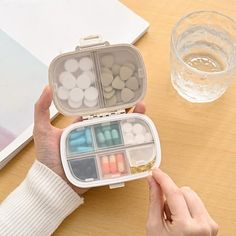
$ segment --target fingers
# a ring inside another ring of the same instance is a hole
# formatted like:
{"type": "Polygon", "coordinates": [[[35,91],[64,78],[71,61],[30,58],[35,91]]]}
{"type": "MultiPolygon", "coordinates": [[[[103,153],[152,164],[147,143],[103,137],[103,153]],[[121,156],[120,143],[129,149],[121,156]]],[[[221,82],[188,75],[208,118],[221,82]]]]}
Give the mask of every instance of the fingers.
{"type": "Polygon", "coordinates": [[[148,235],[155,235],[151,233],[153,232],[151,231],[155,232],[157,228],[158,229],[159,229],[163,227],[163,210],[164,204],[162,192],[160,187],[153,178],[152,176],[148,176],[147,181],[148,179],[149,189],[149,207],[147,225],[148,235]]]}
{"type": "Polygon", "coordinates": [[[52,100],[52,92],[50,87],[48,86],[46,86],[43,91],[40,97],[36,103],[35,105],[34,118],[35,127],[45,127],[43,128],[50,126],[50,115],[49,108],[51,104],[52,100]]]}
{"type": "Polygon", "coordinates": [[[172,222],[171,213],[171,212],[168,205],[167,201],[165,201],[164,204],[164,211],[166,219],[167,220],[171,222],[172,222]]]}
{"type": "Polygon", "coordinates": [[[141,102],[137,103],[135,107],[133,112],[135,113],[139,113],[144,114],[146,110],[146,107],[144,102],[141,102]]]}
{"type": "Polygon", "coordinates": [[[200,198],[197,194],[197,193],[192,190],[188,187],[181,187],[181,192],[182,192],[188,206],[191,216],[199,222],[208,222],[209,226],[210,229],[213,234],[211,235],[216,235],[218,231],[218,226],[214,220],[211,217],[207,211],[206,206],[205,208],[204,204],[200,198]]]}
{"type": "Polygon", "coordinates": [[[179,219],[186,219],[191,217],[184,197],[181,191],[169,176],[163,172],[159,169],[154,169],[153,172],[153,176],[155,180],[160,186],[162,191],[166,198],[167,203],[172,216],[171,218],[173,219],[175,217],[179,219]]]}
{"type": "Polygon", "coordinates": [[[205,216],[210,217],[202,201],[198,195],[192,190],[188,187],[181,187],[181,192],[182,192],[188,207],[191,215],[194,218],[201,218],[205,216]]]}
{"type": "Polygon", "coordinates": [[[76,123],[82,121],[82,117],[80,116],[76,118],[73,122],[74,123],[76,123]]]}

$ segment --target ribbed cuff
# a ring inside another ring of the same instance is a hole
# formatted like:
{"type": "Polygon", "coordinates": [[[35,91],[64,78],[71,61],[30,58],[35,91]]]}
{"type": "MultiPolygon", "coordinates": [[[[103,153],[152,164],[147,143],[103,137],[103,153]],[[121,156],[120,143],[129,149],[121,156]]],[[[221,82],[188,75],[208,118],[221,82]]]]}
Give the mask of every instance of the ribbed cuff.
{"type": "Polygon", "coordinates": [[[65,218],[79,206],[83,203],[83,198],[79,197],[71,188],[71,187],[52,171],[44,165],[38,161],[35,162],[28,173],[25,179],[4,201],[0,206],[0,235],[3,236],[16,235],[21,236],[31,235],[38,236],[51,235],[65,218]]]}

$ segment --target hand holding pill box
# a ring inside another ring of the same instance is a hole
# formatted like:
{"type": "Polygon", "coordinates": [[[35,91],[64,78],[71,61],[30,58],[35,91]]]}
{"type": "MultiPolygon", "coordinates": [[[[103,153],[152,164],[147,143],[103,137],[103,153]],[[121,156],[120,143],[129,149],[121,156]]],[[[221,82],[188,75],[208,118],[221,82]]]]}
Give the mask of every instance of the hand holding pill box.
{"type": "Polygon", "coordinates": [[[74,116],[83,116],[84,121],[71,125],[65,129],[61,137],[60,147],[62,164],[66,175],[70,182],[79,187],[90,187],[108,185],[115,187],[122,183],[147,176],[152,168],[160,165],[161,155],[159,138],[154,124],[147,116],[139,114],[125,114],[125,109],[133,106],[144,98],[147,80],[145,68],[142,57],[135,47],[127,44],[110,45],[107,42],[78,48],[73,52],[63,54],[55,58],[52,62],[49,68],[49,83],[53,90],[53,98],[55,105],[59,111],[65,115],[74,116]]]}

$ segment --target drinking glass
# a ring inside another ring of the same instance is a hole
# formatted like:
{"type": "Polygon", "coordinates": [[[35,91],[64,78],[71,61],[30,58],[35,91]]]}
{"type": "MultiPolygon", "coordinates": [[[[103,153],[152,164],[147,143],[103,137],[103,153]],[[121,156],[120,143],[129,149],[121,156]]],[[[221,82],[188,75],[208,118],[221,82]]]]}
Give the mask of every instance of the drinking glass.
{"type": "Polygon", "coordinates": [[[172,85],[182,97],[191,102],[201,103],[214,101],[222,95],[229,86],[231,81],[236,75],[236,24],[234,20],[220,13],[213,11],[198,11],[189,14],[180,19],[173,29],[171,37],[171,77],[172,85]]]}

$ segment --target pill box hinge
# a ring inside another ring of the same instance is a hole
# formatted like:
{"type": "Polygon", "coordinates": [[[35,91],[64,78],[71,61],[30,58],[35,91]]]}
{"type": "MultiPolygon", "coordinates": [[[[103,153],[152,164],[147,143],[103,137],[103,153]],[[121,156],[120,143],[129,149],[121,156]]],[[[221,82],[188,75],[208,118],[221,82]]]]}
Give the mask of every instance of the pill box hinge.
{"type": "Polygon", "coordinates": [[[91,115],[85,116],[82,117],[83,120],[89,120],[94,118],[105,117],[109,117],[113,115],[118,115],[127,113],[124,111],[126,110],[118,110],[118,111],[103,113],[91,115]]]}

